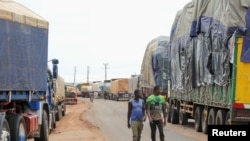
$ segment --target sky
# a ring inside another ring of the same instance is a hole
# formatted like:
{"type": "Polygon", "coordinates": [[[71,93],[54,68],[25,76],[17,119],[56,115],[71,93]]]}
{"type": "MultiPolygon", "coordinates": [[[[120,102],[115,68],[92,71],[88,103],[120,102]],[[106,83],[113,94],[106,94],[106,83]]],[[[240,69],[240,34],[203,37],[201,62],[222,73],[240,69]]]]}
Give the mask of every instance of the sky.
{"type": "Polygon", "coordinates": [[[25,6],[39,15],[49,22],[49,44],[48,60],[56,58],[59,60],[58,73],[64,78],[65,82],[72,83],[82,83],[96,81],[102,81],[106,79],[119,78],[128,78],[132,75],[136,74],[140,74],[141,66],[144,54],[148,43],[153,39],[159,36],[170,36],[171,27],[177,12],[183,8],[190,0],[176,0],[172,1],[168,0],[72,0],[68,1],[64,0],[14,0],[17,2],[25,6]]]}

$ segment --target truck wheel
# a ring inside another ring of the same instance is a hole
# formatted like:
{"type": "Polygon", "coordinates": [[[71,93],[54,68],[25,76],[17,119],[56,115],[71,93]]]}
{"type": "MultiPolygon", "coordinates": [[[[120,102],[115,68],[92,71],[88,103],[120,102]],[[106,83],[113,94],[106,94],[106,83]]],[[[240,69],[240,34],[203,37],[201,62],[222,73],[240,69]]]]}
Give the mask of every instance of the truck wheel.
{"type": "Polygon", "coordinates": [[[218,109],[215,120],[215,125],[225,125],[225,122],[226,114],[225,110],[221,109],[219,111],[218,109]]]}
{"type": "Polygon", "coordinates": [[[15,115],[10,115],[9,119],[8,117],[8,122],[10,129],[10,131],[11,141],[24,141],[28,140],[26,138],[26,127],[24,119],[21,115],[17,114],[15,115]]]}
{"type": "Polygon", "coordinates": [[[195,124],[194,122],[195,129],[197,132],[201,132],[201,117],[202,113],[201,115],[202,110],[200,106],[197,106],[195,110],[195,116],[194,114],[195,124]]]}
{"type": "Polygon", "coordinates": [[[172,104],[170,100],[170,103],[167,104],[167,122],[170,123],[171,121],[171,104],[172,104]]]}
{"type": "Polygon", "coordinates": [[[55,115],[55,111],[53,111],[52,114],[52,124],[53,128],[56,128],[56,122],[55,115]]]}
{"type": "Polygon", "coordinates": [[[179,124],[184,125],[186,125],[188,121],[187,114],[186,113],[181,111],[181,108],[179,108],[179,124]]]}
{"type": "Polygon", "coordinates": [[[215,110],[216,109],[212,108],[209,110],[208,119],[208,125],[214,125],[215,123],[215,110]]]}
{"type": "Polygon", "coordinates": [[[4,119],[2,129],[2,140],[5,141],[10,141],[10,130],[8,122],[6,119],[4,119]]]}
{"type": "Polygon", "coordinates": [[[60,121],[60,120],[62,117],[62,112],[61,105],[58,105],[57,108],[56,117],[56,121],[60,121]]]}
{"type": "Polygon", "coordinates": [[[204,108],[202,114],[202,122],[201,120],[202,124],[201,127],[202,125],[202,132],[205,134],[207,134],[208,123],[207,122],[207,116],[208,112],[207,109],[204,108]]]}
{"type": "Polygon", "coordinates": [[[42,124],[40,130],[40,138],[34,138],[35,141],[49,141],[49,129],[48,122],[49,124],[47,112],[44,110],[43,111],[42,120],[42,124]]]}
{"type": "Polygon", "coordinates": [[[225,121],[225,125],[230,125],[231,124],[230,120],[231,120],[230,116],[230,112],[229,110],[226,114],[225,121]]]}
{"type": "Polygon", "coordinates": [[[66,112],[66,105],[64,103],[63,107],[62,116],[65,116],[66,112]]]}
{"type": "Polygon", "coordinates": [[[178,113],[176,109],[174,109],[174,104],[172,104],[171,107],[171,123],[173,124],[177,124],[179,120],[178,118],[178,116],[179,118],[178,113]]]}

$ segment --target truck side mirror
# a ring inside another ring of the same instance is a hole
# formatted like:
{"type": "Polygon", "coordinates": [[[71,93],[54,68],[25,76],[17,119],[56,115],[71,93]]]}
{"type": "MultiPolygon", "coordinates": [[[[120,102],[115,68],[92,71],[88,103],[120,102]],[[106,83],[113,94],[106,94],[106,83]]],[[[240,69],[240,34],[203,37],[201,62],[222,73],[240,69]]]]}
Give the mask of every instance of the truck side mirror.
{"type": "Polygon", "coordinates": [[[56,79],[57,79],[58,75],[58,68],[57,64],[53,64],[53,78],[56,79]]]}
{"type": "Polygon", "coordinates": [[[57,79],[58,75],[58,65],[56,64],[60,64],[59,63],[58,59],[52,59],[51,62],[52,60],[53,68],[53,74],[52,74],[54,79],[57,79]]]}

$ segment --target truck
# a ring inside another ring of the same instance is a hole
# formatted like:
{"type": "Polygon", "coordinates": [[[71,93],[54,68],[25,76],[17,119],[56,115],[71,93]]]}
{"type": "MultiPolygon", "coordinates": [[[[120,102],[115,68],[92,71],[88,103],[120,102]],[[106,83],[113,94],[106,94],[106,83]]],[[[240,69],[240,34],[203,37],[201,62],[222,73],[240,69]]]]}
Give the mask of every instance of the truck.
{"type": "Polygon", "coordinates": [[[162,88],[162,94],[166,99],[169,92],[169,78],[170,80],[169,73],[170,69],[169,54],[167,53],[170,49],[170,40],[169,36],[158,36],[151,40],[146,47],[142,61],[141,68],[141,72],[139,80],[139,87],[142,91],[142,92],[146,97],[153,93],[153,88],[156,84],[162,88]]]}
{"type": "Polygon", "coordinates": [[[110,86],[111,80],[104,80],[103,85],[102,87],[101,87],[104,98],[105,99],[110,99],[111,97],[110,90],[110,86]]]}
{"type": "Polygon", "coordinates": [[[102,93],[101,94],[102,90],[101,89],[103,85],[103,82],[99,81],[94,81],[91,83],[93,94],[94,92],[94,98],[100,98],[102,93]]]}
{"type": "Polygon", "coordinates": [[[121,100],[129,100],[130,96],[129,98],[128,89],[128,78],[118,78],[120,79],[116,79],[112,81],[111,81],[110,85],[110,89],[111,99],[114,100],[118,101],[121,100]]]}
{"type": "Polygon", "coordinates": [[[53,110],[54,110],[56,114],[55,113],[55,117],[56,121],[60,121],[63,116],[65,116],[66,112],[66,107],[65,100],[66,96],[65,91],[65,86],[64,88],[65,83],[64,78],[62,76],[58,75],[56,80],[55,83],[55,88],[53,92],[52,103],[53,110]]]}
{"type": "Polygon", "coordinates": [[[92,91],[92,87],[90,83],[82,83],[81,85],[81,89],[82,97],[87,97],[87,99],[92,91]]]}
{"type": "Polygon", "coordinates": [[[140,75],[130,75],[132,76],[128,78],[128,93],[130,98],[134,97],[134,91],[137,89],[139,89],[139,85],[140,75]]]}
{"type": "Polygon", "coordinates": [[[73,85],[65,84],[65,97],[64,102],[66,105],[70,105],[74,104],[73,105],[77,104],[78,100],[77,97],[78,91],[79,91],[77,87],[73,85]]]}
{"type": "Polygon", "coordinates": [[[250,43],[248,31],[250,26],[248,9],[250,5],[242,0],[234,1],[236,0],[212,0],[208,1],[204,0],[194,0],[185,5],[182,9],[178,11],[172,26],[170,38],[170,62],[171,66],[170,73],[170,77],[171,91],[168,98],[168,109],[169,113],[167,117],[167,121],[173,124],[177,124],[186,125],[190,119],[194,120],[194,129],[198,132],[208,133],[208,125],[241,125],[250,124],[250,83],[249,79],[250,73],[250,54],[249,45],[250,43]]]}
{"type": "Polygon", "coordinates": [[[21,141],[19,140],[25,141],[28,139],[33,139],[36,141],[49,141],[49,134],[56,126],[55,115],[55,111],[53,111],[52,102],[52,95],[55,88],[55,81],[57,78],[57,69],[58,60],[54,59],[48,61],[48,42],[49,22],[31,10],[24,6],[13,1],[0,1],[0,33],[1,37],[0,52],[0,106],[0,138],[1,141],[21,141]],[[48,67],[48,63],[52,61],[53,67],[51,71],[48,67]]]}

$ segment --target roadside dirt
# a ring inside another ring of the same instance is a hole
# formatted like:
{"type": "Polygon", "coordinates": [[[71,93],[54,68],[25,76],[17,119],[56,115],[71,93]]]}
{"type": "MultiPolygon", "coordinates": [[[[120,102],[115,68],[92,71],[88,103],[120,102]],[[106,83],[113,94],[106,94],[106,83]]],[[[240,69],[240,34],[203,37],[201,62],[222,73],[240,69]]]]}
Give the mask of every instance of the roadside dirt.
{"type": "Polygon", "coordinates": [[[86,111],[90,109],[92,105],[90,102],[78,99],[78,104],[76,105],[67,105],[66,114],[61,120],[57,122],[56,126],[58,126],[56,128],[49,136],[50,141],[77,141],[108,141],[104,134],[99,130],[99,128],[91,124],[92,123],[83,118],[85,113],[86,115],[86,111]]]}

